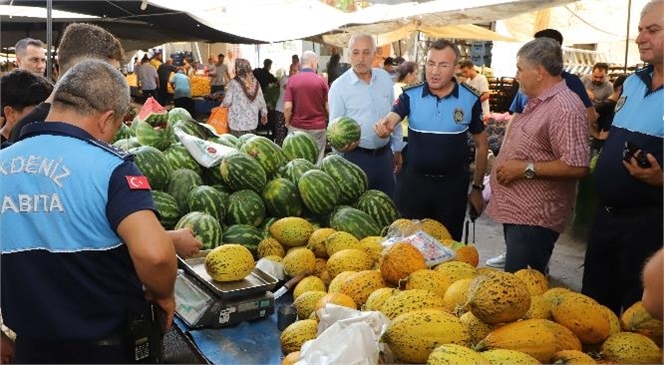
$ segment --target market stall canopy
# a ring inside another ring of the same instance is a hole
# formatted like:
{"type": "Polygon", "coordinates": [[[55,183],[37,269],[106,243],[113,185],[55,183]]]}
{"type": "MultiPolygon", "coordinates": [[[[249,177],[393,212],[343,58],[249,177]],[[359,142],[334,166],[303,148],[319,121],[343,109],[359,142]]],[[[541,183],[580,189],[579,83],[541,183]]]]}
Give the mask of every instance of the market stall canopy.
{"type": "MultiPolygon", "coordinates": [[[[346,13],[331,7],[318,0],[233,0],[197,0],[195,5],[177,0],[148,0],[150,4],[178,11],[185,11],[203,24],[222,31],[267,42],[275,42],[305,38],[318,35],[335,33],[345,26],[376,24],[379,28],[384,26],[386,22],[399,22],[408,23],[418,20],[427,27],[438,27],[463,24],[484,23],[515,16],[519,14],[569,3],[576,0],[465,0],[461,2],[446,0],[435,0],[424,2],[410,2],[395,4],[375,4],[351,13],[346,13]]],[[[386,33],[385,28],[373,34],[386,33]]]]}
{"type": "Polygon", "coordinates": [[[380,27],[368,26],[358,26],[345,28],[343,33],[324,35],[323,40],[325,43],[339,47],[346,47],[352,34],[361,32],[372,34],[376,40],[376,44],[379,46],[392,43],[406,38],[416,31],[420,31],[428,36],[436,38],[448,38],[472,40],[480,40],[503,41],[512,42],[518,40],[513,37],[503,35],[479,26],[468,24],[453,25],[440,27],[433,27],[421,25],[415,22],[398,27],[392,30],[388,30],[397,24],[385,25],[380,25],[380,27]],[[382,33],[377,33],[385,30],[389,31],[382,33]]]}
{"type": "MultiPolygon", "coordinates": [[[[108,1],[90,1],[56,0],[51,3],[54,11],[61,11],[82,14],[87,16],[71,18],[63,18],[53,17],[53,40],[58,39],[59,32],[70,22],[85,22],[98,25],[108,30],[119,38],[126,50],[146,49],[169,42],[192,41],[218,42],[238,44],[263,43],[259,40],[228,33],[202,24],[186,13],[153,6],[141,10],[142,0],[108,1]]],[[[46,17],[45,13],[46,1],[40,0],[12,0],[10,8],[21,7],[34,7],[44,9],[42,16],[26,17],[0,9],[0,20],[2,24],[2,36],[0,40],[3,47],[12,47],[17,40],[28,36],[46,40],[46,17]]]]}

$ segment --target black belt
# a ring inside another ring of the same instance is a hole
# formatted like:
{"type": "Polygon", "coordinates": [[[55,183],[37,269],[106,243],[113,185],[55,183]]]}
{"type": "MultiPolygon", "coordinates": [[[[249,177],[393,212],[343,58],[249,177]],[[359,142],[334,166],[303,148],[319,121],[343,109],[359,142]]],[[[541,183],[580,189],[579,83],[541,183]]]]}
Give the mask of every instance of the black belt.
{"type": "Polygon", "coordinates": [[[442,172],[443,171],[430,171],[416,168],[412,167],[408,167],[409,171],[416,175],[434,179],[442,179],[459,176],[465,172],[463,170],[442,172]]]}
{"type": "Polygon", "coordinates": [[[381,154],[386,151],[389,147],[389,143],[377,149],[369,149],[360,147],[356,147],[353,151],[355,151],[366,154],[373,155],[377,155],[381,154]]]}

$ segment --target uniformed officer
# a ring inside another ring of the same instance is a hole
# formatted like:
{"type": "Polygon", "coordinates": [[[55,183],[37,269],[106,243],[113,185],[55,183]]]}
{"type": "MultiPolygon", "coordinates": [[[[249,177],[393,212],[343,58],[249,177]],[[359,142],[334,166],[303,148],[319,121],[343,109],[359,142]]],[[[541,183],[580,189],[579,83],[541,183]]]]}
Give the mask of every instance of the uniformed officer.
{"type": "Polygon", "coordinates": [[[175,307],[174,292],[176,261],[173,244],[157,219],[149,185],[130,157],[108,145],[121,125],[129,102],[129,88],[123,76],[105,61],[88,59],[75,65],[65,73],[54,91],[51,109],[44,123],[33,123],[24,128],[20,142],[0,151],[1,194],[3,198],[0,223],[2,261],[1,276],[2,311],[5,323],[17,333],[14,351],[14,363],[129,363],[134,359],[127,328],[136,316],[148,314],[147,296],[166,314],[163,330],[170,326],[175,307]]]}
{"type": "Polygon", "coordinates": [[[454,77],[458,70],[459,48],[447,40],[437,40],[431,44],[427,57],[425,82],[405,89],[388,114],[374,126],[374,131],[381,137],[387,136],[403,118],[409,117],[409,141],[404,154],[404,168],[397,182],[396,204],[403,217],[413,219],[433,218],[444,224],[456,241],[461,239],[467,202],[478,216],[483,211],[482,184],[486,168],[488,145],[482,117],[481,102],[477,92],[466,85],[457,82],[454,77]],[[467,140],[467,131],[473,135],[476,148],[475,157],[476,165],[471,192],[467,194],[469,182],[468,165],[470,151],[467,140]]]}

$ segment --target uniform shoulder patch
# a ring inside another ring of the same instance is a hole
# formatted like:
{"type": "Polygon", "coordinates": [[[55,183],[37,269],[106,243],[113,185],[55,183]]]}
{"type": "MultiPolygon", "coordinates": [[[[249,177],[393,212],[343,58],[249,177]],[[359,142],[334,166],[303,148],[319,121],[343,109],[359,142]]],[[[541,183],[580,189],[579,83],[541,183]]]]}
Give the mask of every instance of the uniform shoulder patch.
{"type": "Polygon", "coordinates": [[[481,96],[482,93],[480,91],[469,85],[464,82],[465,83],[460,83],[461,87],[462,86],[473,93],[477,96],[481,96]]]}
{"type": "Polygon", "coordinates": [[[403,88],[404,91],[411,89],[413,89],[424,85],[426,83],[423,81],[418,83],[405,86],[403,88]]]}
{"type": "Polygon", "coordinates": [[[88,142],[95,146],[96,146],[112,154],[113,154],[122,159],[125,160],[129,158],[132,158],[132,155],[125,151],[117,147],[100,140],[94,140],[90,139],[92,140],[88,140],[88,142]]]}

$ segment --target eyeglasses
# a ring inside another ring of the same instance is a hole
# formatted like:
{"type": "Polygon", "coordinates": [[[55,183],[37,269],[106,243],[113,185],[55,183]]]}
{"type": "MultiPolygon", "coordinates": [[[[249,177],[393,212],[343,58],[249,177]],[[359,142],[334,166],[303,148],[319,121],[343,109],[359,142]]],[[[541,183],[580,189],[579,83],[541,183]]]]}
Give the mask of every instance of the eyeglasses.
{"type": "Polygon", "coordinates": [[[436,64],[434,63],[426,63],[426,68],[429,69],[447,69],[455,67],[455,66],[456,65],[443,62],[443,63],[436,64]]]}

